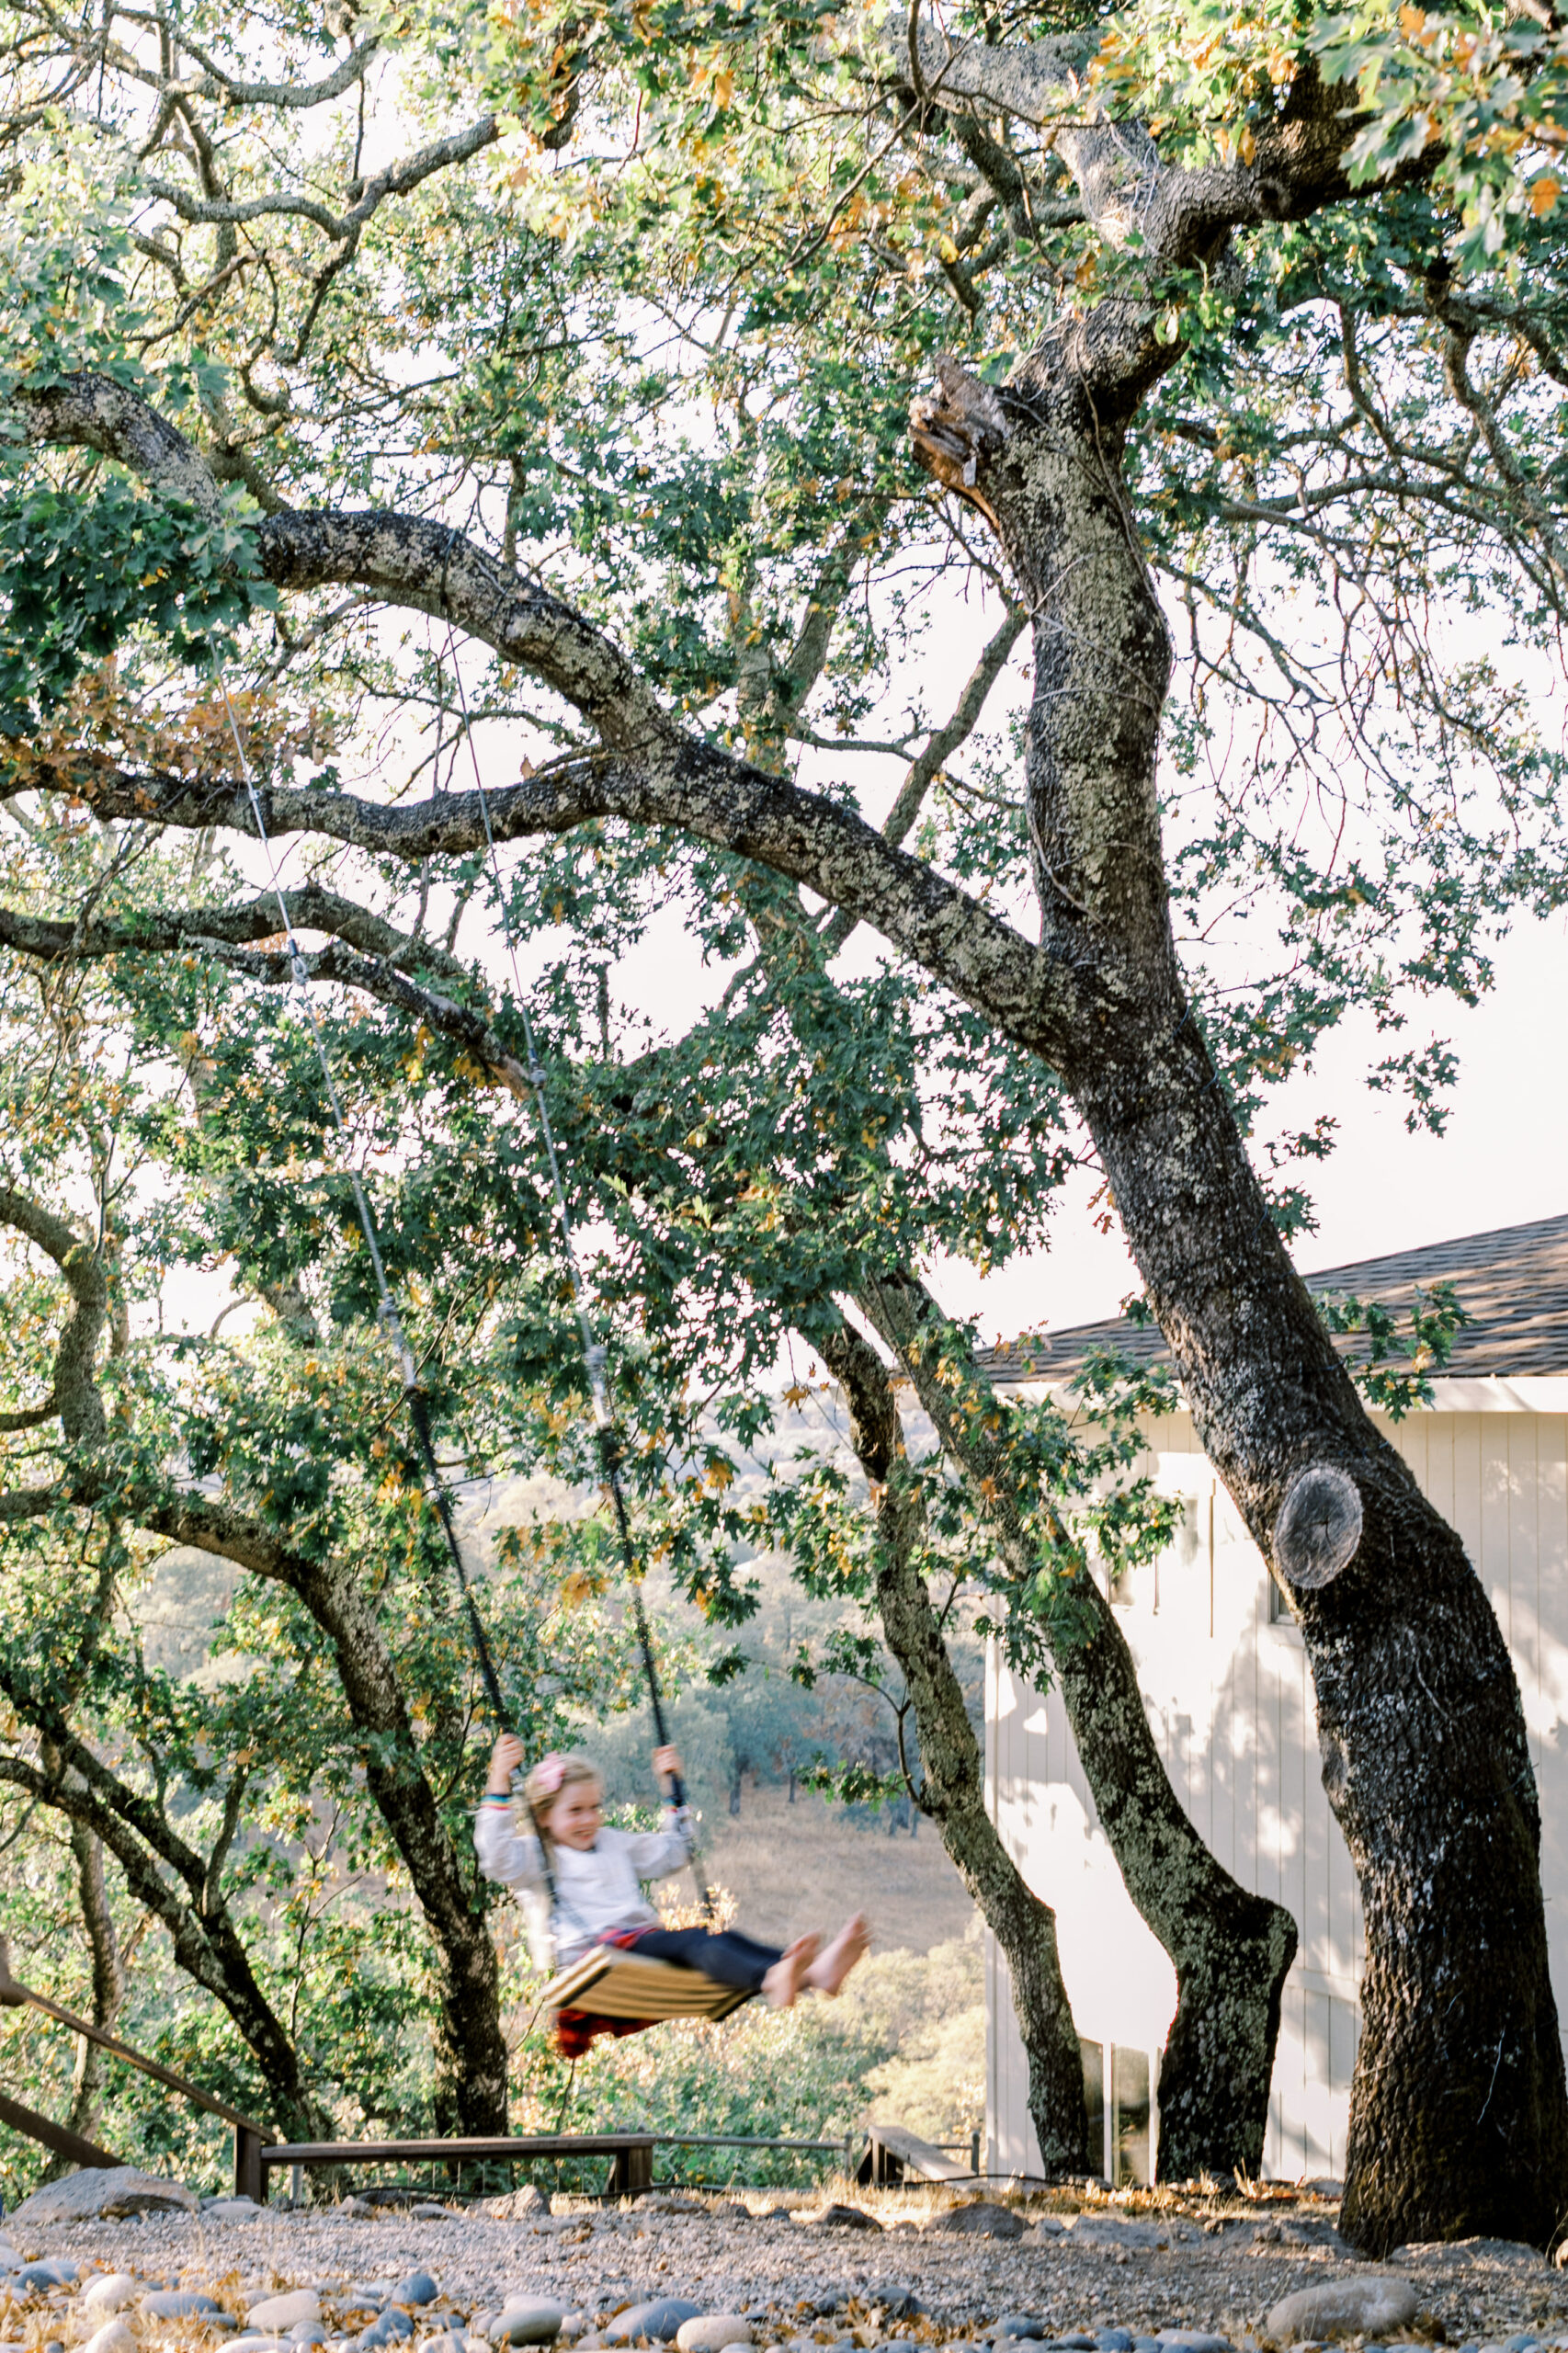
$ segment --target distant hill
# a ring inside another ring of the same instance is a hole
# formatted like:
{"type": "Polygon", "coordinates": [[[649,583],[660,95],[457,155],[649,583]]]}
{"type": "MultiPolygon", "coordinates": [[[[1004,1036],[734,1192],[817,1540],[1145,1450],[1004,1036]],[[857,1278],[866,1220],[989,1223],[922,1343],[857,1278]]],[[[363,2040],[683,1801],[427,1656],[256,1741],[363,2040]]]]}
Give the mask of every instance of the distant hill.
{"type": "Polygon", "coordinates": [[[905,1831],[890,1838],[880,1821],[859,1827],[842,1812],[802,1791],[790,1806],[784,1788],[746,1786],[740,1818],[710,1816],[703,1824],[705,1867],[711,1881],[737,1898],[737,1925],[768,1941],[783,1941],[787,1934],[835,1927],[850,1913],[863,1910],[873,1924],[874,1950],[926,1953],[935,1946],[962,1939],[974,1915],[974,1908],[931,1824],[923,1822],[915,1839],[905,1831]]]}

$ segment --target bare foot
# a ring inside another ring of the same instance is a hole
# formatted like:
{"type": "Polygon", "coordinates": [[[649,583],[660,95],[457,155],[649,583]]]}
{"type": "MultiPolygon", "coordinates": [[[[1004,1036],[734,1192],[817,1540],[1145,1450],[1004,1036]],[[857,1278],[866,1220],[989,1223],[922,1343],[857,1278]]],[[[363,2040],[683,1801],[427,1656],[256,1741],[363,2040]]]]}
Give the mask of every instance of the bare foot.
{"type": "Polygon", "coordinates": [[[770,2006],[783,2008],[792,2006],[805,1984],[821,1948],[821,1938],[812,1935],[795,1939],[764,1977],[762,1988],[770,2006]]]}
{"type": "Polygon", "coordinates": [[[869,1946],[869,1931],[863,1916],[857,1915],[846,1924],[832,1941],[811,1964],[805,1974],[805,1982],[824,1995],[836,1995],[854,1967],[865,1957],[869,1946]]]}

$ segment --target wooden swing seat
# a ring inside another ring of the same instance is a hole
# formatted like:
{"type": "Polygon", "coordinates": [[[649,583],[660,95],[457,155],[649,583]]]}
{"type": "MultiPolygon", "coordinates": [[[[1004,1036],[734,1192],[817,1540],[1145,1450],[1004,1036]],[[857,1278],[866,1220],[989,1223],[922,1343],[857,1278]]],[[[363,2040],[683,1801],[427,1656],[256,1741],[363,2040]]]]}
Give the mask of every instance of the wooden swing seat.
{"type": "Polygon", "coordinates": [[[752,1997],[746,1990],[722,1985],[689,1968],[609,1946],[599,1946],[550,1983],[541,2004],[551,2012],[587,2012],[598,2018],[653,2024],[678,2018],[723,2018],[752,1997]]]}

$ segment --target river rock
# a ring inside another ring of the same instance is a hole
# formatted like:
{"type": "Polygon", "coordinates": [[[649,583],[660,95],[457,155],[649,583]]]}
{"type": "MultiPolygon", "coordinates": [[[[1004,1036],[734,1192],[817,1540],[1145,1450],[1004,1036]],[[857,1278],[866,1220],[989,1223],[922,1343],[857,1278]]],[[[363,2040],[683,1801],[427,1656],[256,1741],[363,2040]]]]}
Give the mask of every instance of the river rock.
{"type": "Polygon", "coordinates": [[[1375,2275],[1331,2281],[1297,2290],[1280,2301],[1269,2313],[1266,2332],[1278,2343],[1356,2335],[1377,2336],[1381,2331],[1406,2326],[1415,2317],[1420,2299],[1409,2280],[1393,2276],[1375,2275]]]}
{"type": "Polygon", "coordinates": [[[26,2293],[40,2292],[56,2286],[70,2287],[78,2278],[77,2266],[67,2261],[40,2259],[22,2266],[17,2276],[17,2285],[26,2293]]]}
{"type": "Polygon", "coordinates": [[[1036,2317],[1020,2313],[1006,2313],[999,2316],[994,2325],[994,2336],[997,2338],[1013,2338],[1043,2341],[1050,2336],[1049,2327],[1036,2317]]]}
{"type": "Polygon", "coordinates": [[[935,2215],[926,2226],[926,2233],[944,2233],[1014,2240],[1023,2236],[1026,2225],[1021,2217],[1010,2209],[989,2200],[980,2200],[953,2206],[935,2215]]]}
{"type": "Polygon", "coordinates": [[[265,2299],[251,2308],[246,2313],[246,2326],[267,2334],[287,2336],[299,2322],[319,2322],[321,2315],[320,2297],[314,2289],[301,2289],[265,2299]]]}
{"type": "Polygon", "coordinates": [[[215,2299],[202,2291],[175,2290],[155,2290],[143,2295],[141,2300],[141,2310],[153,2319],[177,2320],[219,2316],[227,2317],[215,2299]]]}
{"type": "Polygon", "coordinates": [[[100,2219],[117,2219],[139,2212],[197,2212],[199,2200],[183,2183],[146,2174],[131,2166],[108,2168],[83,2168],[32,2193],[7,2219],[14,2226],[66,2223],[100,2219]]]}
{"type": "Polygon", "coordinates": [[[138,2284],[131,2274],[118,2271],[99,2275],[90,2281],[82,2291],[81,2301],[85,2307],[106,2315],[119,2311],[137,2295],[138,2284]]]}
{"type": "Polygon", "coordinates": [[[1157,2341],[1165,2353],[1233,2353],[1230,2340],[1224,2336],[1195,2330],[1174,2329],[1159,2331],[1157,2341]]]}
{"type": "MultiPolygon", "coordinates": [[[[437,2284],[434,2278],[425,2270],[416,2270],[408,2274],[392,2289],[391,2301],[396,2304],[419,2308],[435,2302],[439,2294],[437,2284]]],[[[443,2219],[447,2219],[445,2208],[437,2209],[443,2219]]],[[[413,2212],[417,2215],[420,2210],[415,2208],[413,2212]]]]}
{"type": "Polygon", "coordinates": [[[391,2304],[359,2335],[358,2342],[362,2347],[379,2347],[411,2337],[413,2334],[413,2324],[407,2313],[395,2304],[391,2304]]]}
{"type": "Polygon", "coordinates": [[[1107,2214],[1080,2213],[1070,2225],[1074,2245],[1102,2245],[1144,2250],[1156,2248],[1168,2243],[1170,2232],[1167,2224],[1107,2214]]]}
{"type": "Polygon", "coordinates": [[[672,2297],[628,2307],[615,2316],[603,2333],[610,2344],[626,2344],[643,2336],[665,2344],[676,2338],[683,2322],[700,2316],[701,2307],[688,2300],[672,2297]]]}
{"type": "Polygon", "coordinates": [[[105,2322],[80,2349],[78,2353],[136,2353],[137,2341],[125,2320],[117,2316],[105,2322]]]}
{"type": "Polygon", "coordinates": [[[865,2211],[856,2207],[833,2201],[814,2214],[800,2217],[800,2227],[816,2229],[846,2229],[866,2232],[881,2233],[883,2225],[865,2211]]]}
{"type": "Polygon", "coordinates": [[[499,2342],[512,2346],[551,2344],[560,2332],[564,2316],[563,2307],[552,2300],[520,2294],[508,2297],[499,2316],[488,2332],[499,2342]]]}
{"type": "Polygon", "coordinates": [[[259,2219],[265,2211],[257,2202],[247,2197],[215,2198],[202,2208],[202,2221],[215,2222],[253,2221],[259,2219]]]}
{"type": "Polygon", "coordinates": [[[754,2332],[749,2322],[736,2314],[710,2314],[689,2319],[682,2323],[676,2334],[676,2342],[679,2353],[724,2353],[724,2348],[733,2346],[750,2346],[754,2341],[754,2332]]]}

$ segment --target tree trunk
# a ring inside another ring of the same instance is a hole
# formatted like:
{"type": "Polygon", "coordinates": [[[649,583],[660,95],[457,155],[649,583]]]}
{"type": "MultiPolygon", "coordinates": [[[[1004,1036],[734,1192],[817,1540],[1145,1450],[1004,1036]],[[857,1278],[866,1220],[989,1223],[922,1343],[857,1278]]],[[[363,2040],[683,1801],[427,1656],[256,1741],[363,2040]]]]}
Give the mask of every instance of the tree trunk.
{"type": "Polygon", "coordinates": [[[1087,2122],[1081,2050],[1060,1969],[1054,1912],[1031,1891],[1006,1853],[985,1808],[981,1754],[918,1561],[923,1531],[918,1495],[910,1477],[895,1400],[881,1360],[858,1334],[841,1323],[835,1331],[806,1334],[839,1382],[849,1409],[852,1443],[875,1498],[880,1538],[876,1592],[886,1640],[904,1676],[916,1722],[924,1775],[919,1805],[937,1824],[947,1851],[1004,1952],[1028,2066],[1030,2115],[1047,2178],[1084,2173],[1087,2165],[1087,2122]]]}
{"type": "Polygon", "coordinates": [[[508,2054],[500,2019],[500,1984],[496,1952],[476,1881],[465,1884],[458,1857],[422,1765],[391,1656],[351,1563],[296,1566],[300,1596],[335,1645],[337,1670],[354,1723],[365,1734],[367,1783],[407,1870],[436,1948],[438,2018],[436,2044],[436,2120],[439,2132],[477,2137],[506,2131],[508,2054]]]}
{"type": "MultiPolygon", "coordinates": [[[[1148,1724],[1136,1666],[1113,1608],[1085,1573],[1078,1597],[1090,1631],[1079,1641],[1053,1643],[1051,1658],[1075,1745],[1104,1832],[1132,1902],[1169,1956],[1177,1975],[1177,2004],[1161,2062],[1158,2169],[1162,2180],[1260,2172],[1283,1984],[1297,1950],[1297,1926],[1283,1907],[1243,1889],[1209,1850],[1176,1797],[1148,1724]]],[[[900,1355],[947,1453],[962,1469],[991,1523],[1002,1559],[1022,1582],[1036,1562],[1005,1429],[997,1433],[993,1395],[922,1283],[903,1274],[866,1290],[860,1303],[885,1342],[900,1355]]]]}
{"type": "Polygon", "coordinates": [[[1344,1574],[1297,1600],[1316,1691],[1324,1786],[1358,1872],[1369,1942],[1341,2228],[1374,2255],[1401,2241],[1482,2233],[1548,2244],[1568,2202],[1568,2091],[1550,1979],[1539,1865],[1539,1811],[1517,1684],[1496,1620],[1460,1545],[1370,1422],[1282,1245],[1179,981],[1160,848],[1155,756],[1171,654],[1120,479],[1123,426],[1164,362],[1135,305],[1106,305],[1051,334],[998,402],[949,367],[943,408],[976,453],[976,483],[1035,613],[1035,684],[1026,742],[1026,789],[1047,961],[1073,972],[1080,1007],[1060,1068],[1094,1139],[1123,1229],[1182,1379],[1199,1438],[1266,1557],[1290,1482],[1309,1463],[1336,1466],[1359,1490],[1365,1533],[1344,1574]]]}
{"type": "MultiPolygon", "coordinates": [[[[124,1996],[124,1973],[105,1879],[102,1842],[81,1823],[71,1821],[68,1832],[76,1870],[78,1902],[91,1964],[91,1997],[88,2013],[93,2023],[106,2031],[114,2031],[124,1996]]],[[[105,2057],[99,2047],[84,2037],[78,2037],[70,2108],[65,2121],[68,2129],[86,2140],[96,2137],[100,2120],[105,2057]]],[[[42,2178],[51,2181],[71,2169],[71,2160],[56,2156],[47,2165],[42,2178]]]]}

